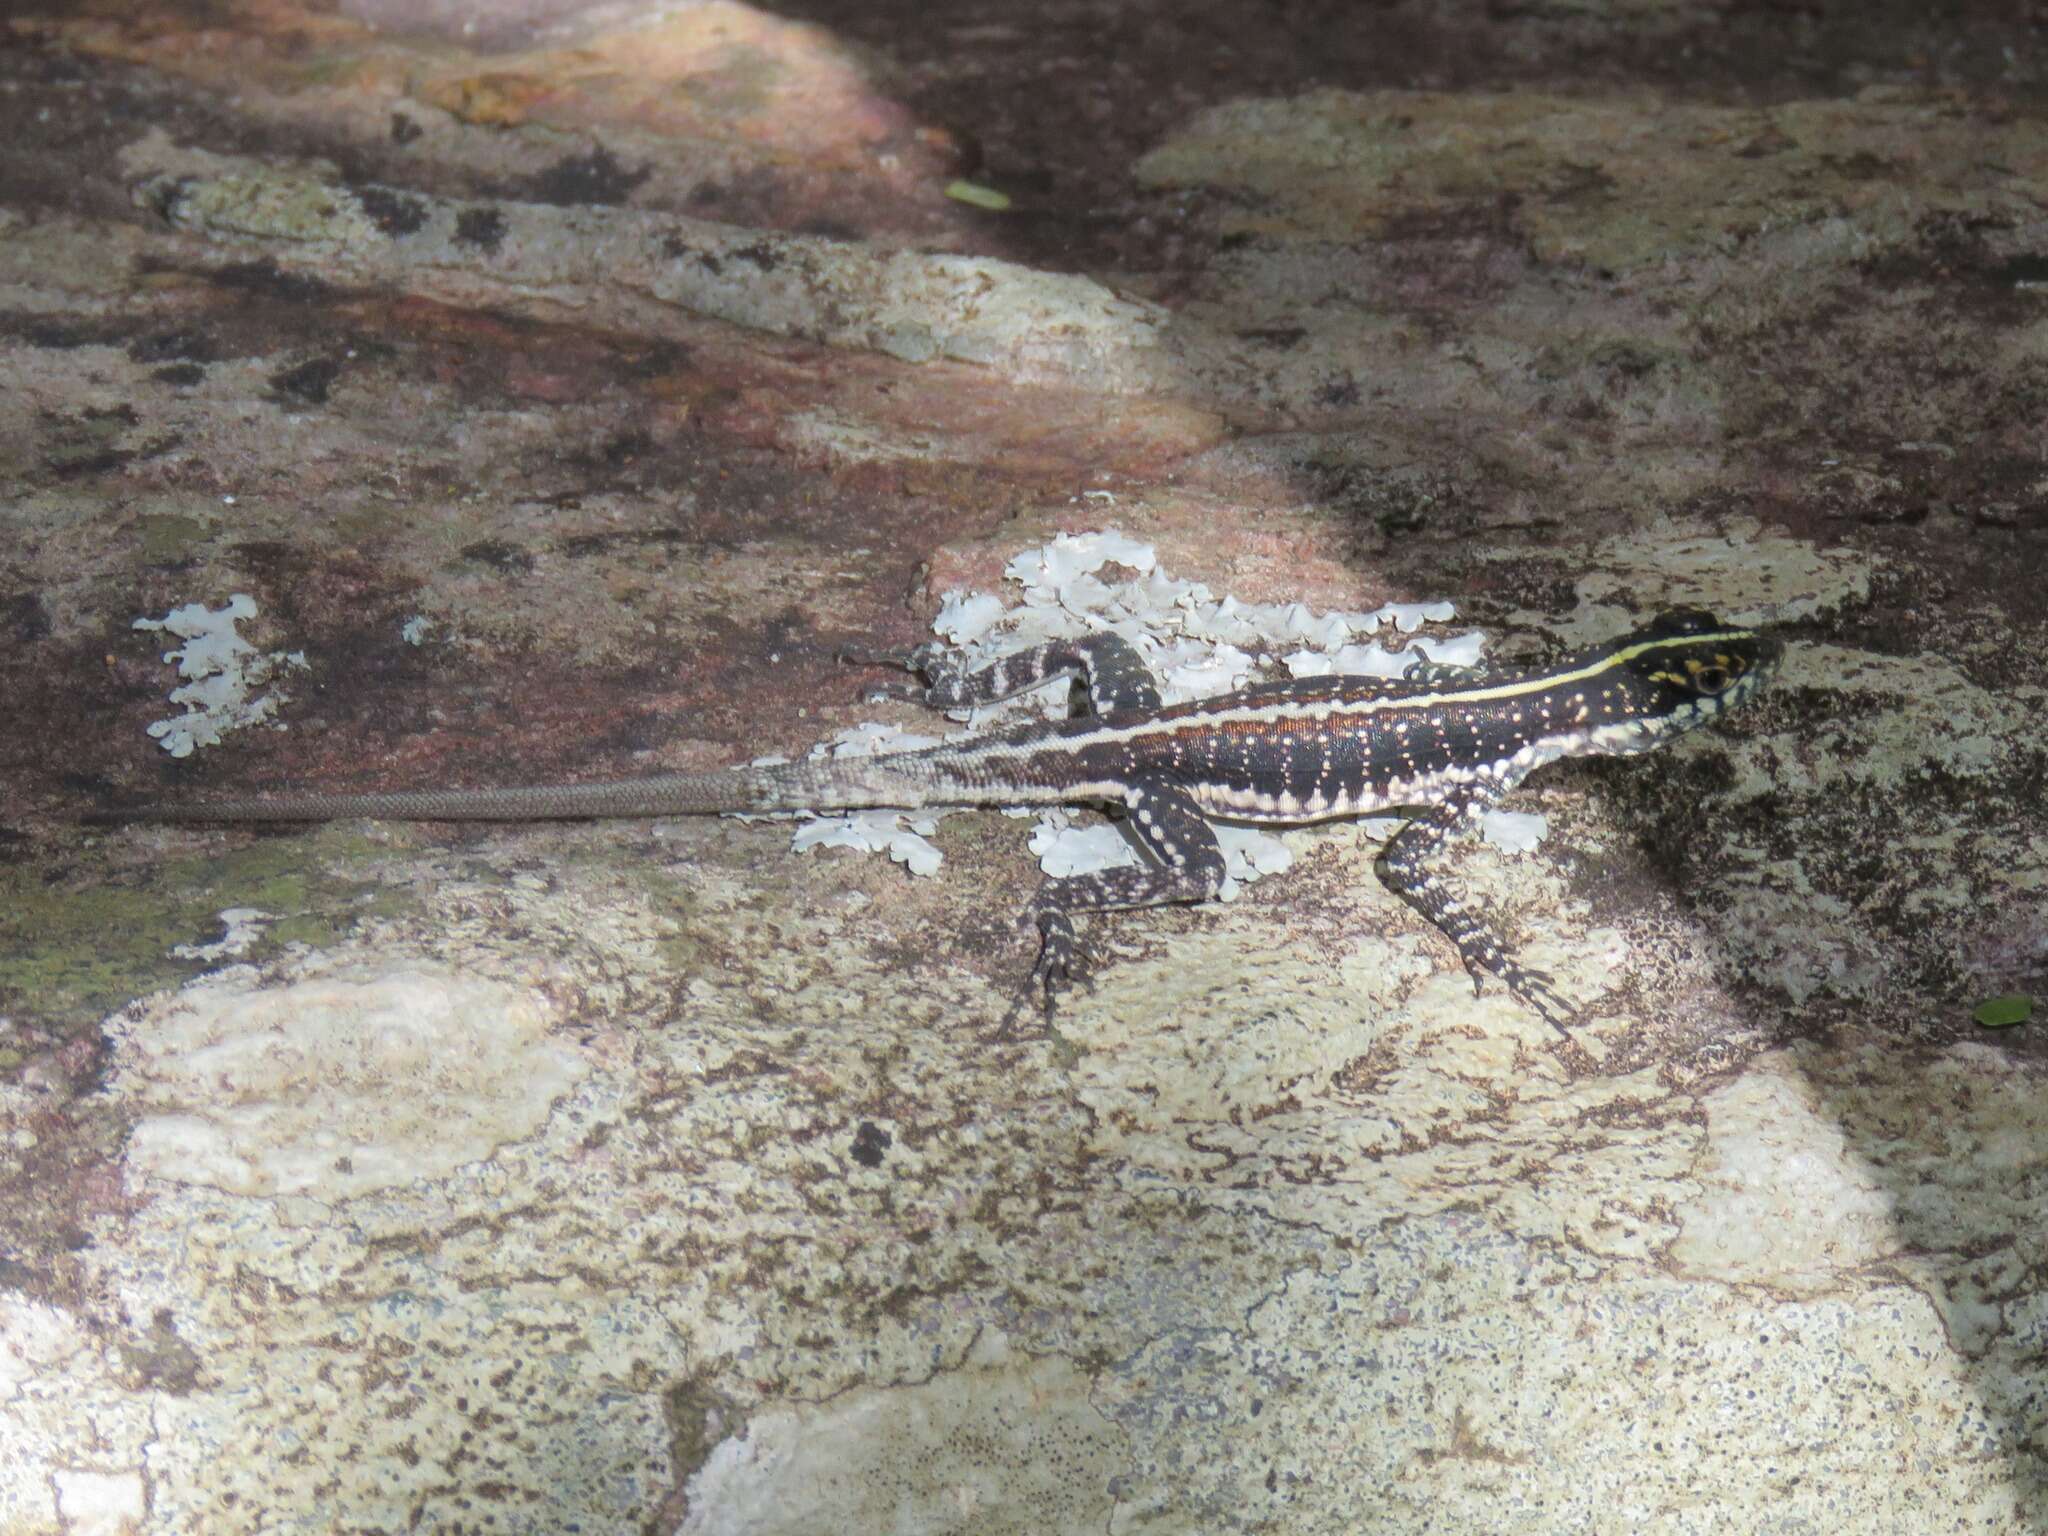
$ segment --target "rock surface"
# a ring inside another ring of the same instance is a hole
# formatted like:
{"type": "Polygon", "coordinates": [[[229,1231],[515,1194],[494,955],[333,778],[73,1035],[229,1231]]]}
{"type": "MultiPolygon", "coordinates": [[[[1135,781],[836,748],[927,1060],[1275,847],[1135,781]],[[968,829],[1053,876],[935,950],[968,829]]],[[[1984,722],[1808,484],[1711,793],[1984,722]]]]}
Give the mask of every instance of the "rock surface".
{"type": "Polygon", "coordinates": [[[2005,13],[1557,5],[1324,8],[859,4],[491,7],[232,3],[18,8],[0,42],[0,694],[0,1536],[94,1532],[1545,1531],[2028,1532],[2048,1527],[2048,1136],[2041,1021],[1983,1030],[1977,1001],[2047,991],[2048,133],[2035,35],[2005,13]],[[1289,831],[1237,901],[1091,923],[1092,976],[1047,1032],[995,1037],[1029,957],[1012,920],[1037,876],[1015,821],[961,814],[926,834],[944,861],[791,853],[788,826],[738,823],[80,829],[74,816],[112,794],[586,779],[798,754],[865,720],[945,729],[914,707],[863,703],[838,650],[912,645],[1058,535],[1109,528],[1218,600],[1362,613],[1448,601],[1494,656],[1541,656],[1682,602],[1783,626],[1784,673],[1754,708],[1648,759],[1551,768],[1516,801],[1549,829],[1533,853],[1475,843],[1454,873],[1587,1011],[1571,1044],[1489,988],[1376,884],[1370,827],[1289,831]],[[174,763],[148,731],[180,680],[144,620],[235,597],[249,655],[298,657],[270,708],[174,763]]]}

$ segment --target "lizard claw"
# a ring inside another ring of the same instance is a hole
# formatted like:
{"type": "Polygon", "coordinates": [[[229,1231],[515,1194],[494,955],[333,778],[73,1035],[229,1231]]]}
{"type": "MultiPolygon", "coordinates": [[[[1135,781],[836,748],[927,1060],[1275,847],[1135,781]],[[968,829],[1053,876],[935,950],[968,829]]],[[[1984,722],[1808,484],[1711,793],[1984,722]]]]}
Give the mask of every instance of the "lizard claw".
{"type": "Polygon", "coordinates": [[[996,1025],[981,1037],[987,1043],[1003,1043],[1021,1038],[1022,1032],[1016,1027],[1017,1021],[1030,1001],[1034,991],[1033,979],[1028,977],[1024,985],[1018,990],[1009,1007],[996,1025]]]}
{"type": "MultiPolygon", "coordinates": [[[[922,644],[908,651],[875,651],[853,646],[842,646],[835,653],[835,658],[843,663],[883,667],[929,678],[932,667],[943,653],[937,644],[922,644]]],[[[922,704],[931,703],[931,688],[908,683],[874,685],[864,693],[865,698],[888,698],[922,704]]]]}
{"type": "Polygon", "coordinates": [[[928,690],[911,684],[876,684],[863,691],[862,698],[867,699],[888,699],[921,704],[928,702],[928,690]]]}
{"type": "MultiPolygon", "coordinates": [[[[1541,1017],[1568,1041],[1574,1039],[1568,1022],[1576,1017],[1578,1010],[1555,989],[1553,977],[1546,971],[1521,966],[1510,960],[1496,973],[1510,994],[1541,1017]]],[[[1468,964],[1468,971],[1474,984],[1475,996],[1482,994],[1483,972],[1480,967],[1468,964]]]]}
{"type": "Polygon", "coordinates": [[[1015,993],[1008,1009],[996,1026],[985,1038],[993,1043],[1019,1039],[1025,1033],[1016,1026],[1019,1018],[1036,998],[1043,1010],[1045,1031],[1049,1032],[1054,1024],[1056,1011],[1054,977],[1039,965],[1035,964],[1015,993]]]}
{"type": "Polygon", "coordinates": [[[1071,980],[1075,973],[1074,961],[1079,946],[1071,917],[1061,908],[1035,904],[1026,912],[1024,920],[1036,927],[1040,936],[1040,947],[1032,974],[1042,985],[1049,1002],[1058,984],[1071,980]]]}
{"type": "Polygon", "coordinates": [[[1574,1038],[1567,1022],[1576,1016],[1578,1010],[1556,991],[1550,976],[1546,972],[1518,968],[1502,978],[1511,993],[1540,1016],[1568,1041],[1574,1038]]]}
{"type": "Polygon", "coordinates": [[[923,643],[907,651],[878,651],[856,646],[841,646],[835,652],[835,659],[852,664],[877,666],[923,674],[943,653],[943,648],[935,643],[923,643]]]}
{"type": "Polygon", "coordinates": [[[902,670],[906,665],[908,653],[898,652],[878,651],[855,645],[842,645],[834,651],[834,659],[845,664],[883,666],[902,670]]]}
{"type": "Polygon", "coordinates": [[[1050,1030],[1056,1019],[1056,999],[1061,988],[1077,981],[1092,990],[1093,982],[1074,964],[1079,946],[1070,916],[1059,908],[1039,907],[1034,903],[1022,914],[1020,925],[1037,929],[1040,939],[1039,953],[1006,1014],[991,1039],[1015,1038],[1014,1023],[1036,993],[1042,1005],[1046,1030],[1050,1030]]]}

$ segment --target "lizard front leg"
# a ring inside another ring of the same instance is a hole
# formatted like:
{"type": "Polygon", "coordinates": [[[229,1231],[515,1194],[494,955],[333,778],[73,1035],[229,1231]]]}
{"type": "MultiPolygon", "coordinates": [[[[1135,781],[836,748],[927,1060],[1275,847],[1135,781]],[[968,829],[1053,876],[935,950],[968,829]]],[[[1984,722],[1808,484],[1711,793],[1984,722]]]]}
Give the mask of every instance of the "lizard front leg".
{"type": "Polygon", "coordinates": [[[1072,977],[1076,946],[1072,916],[1075,912],[1126,909],[1213,899],[1221,889],[1227,865],[1213,830],[1194,800],[1183,790],[1162,778],[1147,776],[1132,782],[1124,797],[1130,824],[1143,849],[1157,863],[1124,867],[1045,881],[1024,914],[1038,929],[1042,942],[1033,974],[1050,998],[1057,984],[1072,977]]]}
{"type": "Polygon", "coordinates": [[[1453,942],[1478,993],[1483,972],[1494,973],[1513,994],[1569,1039],[1566,1022],[1575,1010],[1553,989],[1549,975],[1521,965],[1507,950],[1484,920],[1458,900],[1426,862],[1455,833],[1465,829],[1513,787],[1509,781],[1482,778],[1451,798],[1405,823],[1380,853],[1377,867],[1384,883],[1453,942]]]}

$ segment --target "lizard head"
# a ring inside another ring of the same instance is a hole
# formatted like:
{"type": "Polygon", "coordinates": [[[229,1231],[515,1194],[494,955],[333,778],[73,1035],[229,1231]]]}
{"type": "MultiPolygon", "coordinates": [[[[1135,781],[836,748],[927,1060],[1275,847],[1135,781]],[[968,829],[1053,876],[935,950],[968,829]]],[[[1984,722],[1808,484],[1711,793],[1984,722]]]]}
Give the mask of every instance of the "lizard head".
{"type": "Polygon", "coordinates": [[[1670,737],[1692,729],[1747,701],[1763,686],[1777,666],[1783,649],[1778,640],[1752,629],[1721,621],[1701,609],[1677,609],[1661,615],[1644,627],[1607,648],[1594,664],[1613,735],[1605,750],[1625,752],[1643,751],[1670,737]]]}

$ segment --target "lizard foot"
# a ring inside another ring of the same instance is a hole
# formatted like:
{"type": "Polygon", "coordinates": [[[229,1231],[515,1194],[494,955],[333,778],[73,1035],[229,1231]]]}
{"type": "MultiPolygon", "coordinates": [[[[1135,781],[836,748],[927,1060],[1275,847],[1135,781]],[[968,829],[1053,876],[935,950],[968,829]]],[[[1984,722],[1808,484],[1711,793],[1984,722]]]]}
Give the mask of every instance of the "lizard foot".
{"type": "MultiPolygon", "coordinates": [[[[935,671],[945,653],[942,646],[928,642],[907,651],[875,651],[856,647],[842,646],[835,653],[836,659],[844,663],[882,667],[911,673],[931,681],[937,676],[935,671]]],[[[876,684],[863,692],[863,698],[888,698],[923,704],[931,703],[932,688],[910,683],[876,684]]]]}
{"type": "Polygon", "coordinates": [[[1022,915],[1021,924],[1036,928],[1040,937],[1039,953],[1021,988],[990,1039],[1016,1039],[1016,1021],[1036,996],[1043,1008],[1045,1030],[1050,1030],[1056,1018],[1056,997],[1061,989],[1076,982],[1092,990],[1092,982],[1078,964],[1079,946],[1071,917],[1062,909],[1033,905],[1022,915]]]}
{"type": "Polygon", "coordinates": [[[1454,685],[1469,681],[1474,669],[1430,661],[1426,656],[1410,664],[1400,675],[1400,681],[1428,686],[1454,685]]]}
{"type": "MultiPolygon", "coordinates": [[[[1576,1017],[1578,1010],[1555,989],[1552,977],[1546,972],[1521,966],[1510,960],[1505,960],[1497,974],[1511,995],[1540,1016],[1568,1041],[1575,1041],[1568,1022],[1576,1017]]],[[[1480,968],[1467,964],[1477,996],[1482,990],[1482,972],[1480,968]]]]}
{"type": "Polygon", "coordinates": [[[928,641],[907,651],[878,651],[855,646],[841,646],[835,653],[836,660],[850,664],[876,666],[922,674],[929,672],[944,654],[944,647],[928,641]]]}

